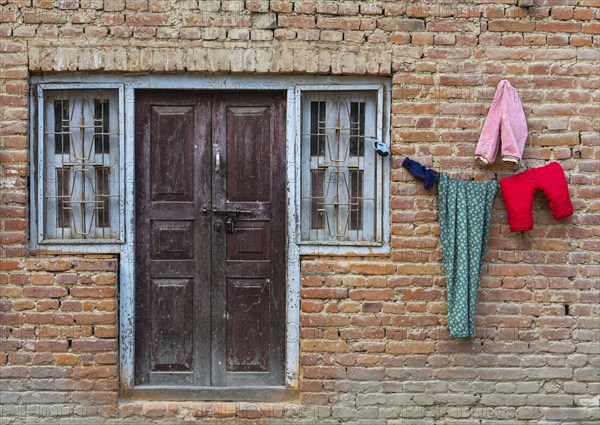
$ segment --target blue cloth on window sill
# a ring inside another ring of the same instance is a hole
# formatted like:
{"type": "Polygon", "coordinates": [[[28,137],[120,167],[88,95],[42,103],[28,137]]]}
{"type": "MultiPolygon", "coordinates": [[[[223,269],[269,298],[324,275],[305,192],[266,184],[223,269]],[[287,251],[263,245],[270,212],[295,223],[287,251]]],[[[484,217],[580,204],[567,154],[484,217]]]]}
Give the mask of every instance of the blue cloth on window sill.
{"type": "Polygon", "coordinates": [[[418,162],[413,160],[409,157],[406,157],[401,165],[405,168],[418,180],[422,180],[424,184],[426,189],[431,189],[439,179],[440,173],[428,167],[422,165],[418,162]]]}

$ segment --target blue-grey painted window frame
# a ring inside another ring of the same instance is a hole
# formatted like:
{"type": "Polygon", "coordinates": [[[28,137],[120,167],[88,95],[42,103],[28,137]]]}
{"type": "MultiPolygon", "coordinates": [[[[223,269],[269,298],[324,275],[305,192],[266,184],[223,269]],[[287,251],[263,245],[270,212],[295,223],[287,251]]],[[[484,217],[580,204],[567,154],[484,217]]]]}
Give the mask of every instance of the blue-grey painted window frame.
{"type": "MultiPolygon", "coordinates": [[[[390,252],[390,157],[383,158],[382,165],[376,177],[380,195],[377,201],[376,209],[379,216],[376,220],[378,242],[350,241],[302,240],[300,230],[296,231],[298,245],[301,254],[328,254],[335,255],[371,254],[375,253],[386,254],[390,252]]],[[[297,84],[295,88],[297,101],[296,105],[296,117],[297,125],[300,126],[302,121],[302,95],[303,91],[312,92],[331,92],[344,91],[348,92],[373,91],[377,93],[376,97],[377,101],[376,110],[377,120],[376,137],[389,146],[390,142],[390,125],[389,121],[391,104],[389,87],[381,82],[375,84],[363,82],[358,82],[354,78],[355,82],[350,84],[339,82],[335,84],[297,84]]],[[[297,157],[296,198],[295,204],[298,220],[298,226],[301,226],[302,213],[300,209],[302,204],[301,199],[302,194],[301,185],[301,159],[300,155],[302,139],[301,128],[296,134],[295,144],[298,151],[297,157]]]]}
{"type": "Polygon", "coordinates": [[[30,196],[30,220],[29,243],[32,250],[42,249],[70,253],[119,253],[122,245],[125,241],[126,226],[125,219],[125,133],[124,128],[125,122],[124,83],[112,82],[114,83],[40,83],[32,86],[30,97],[32,109],[35,113],[36,119],[31,121],[30,126],[30,196]],[[119,184],[119,226],[117,239],[44,239],[45,202],[43,190],[44,186],[45,154],[46,146],[44,133],[45,129],[45,90],[104,90],[112,89],[118,91],[119,125],[119,171],[120,175],[119,184]]]}
{"type": "MultiPolygon", "coordinates": [[[[384,161],[383,234],[383,243],[379,246],[328,246],[323,244],[299,245],[300,150],[299,137],[301,89],[312,90],[378,90],[382,109],[383,141],[389,144],[391,100],[391,83],[389,78],[357,76],[263,76],[141,75],[64,75],[33,76],[31,80],[32,87],[39,84],[79,87],[118,86],[122,88],[123,120],[121,130],[123,134],[121,161],[124,161],[124,189],[122,193],[125,219],[122,223],[125,232],[123,244],[38,245],[34,238],[30,238],[29,248],[34,250],[40,248],[67,253],[94,252],[119,253],[119,384],[122,389],[134,388],[135,295],[134,284],[135,260],[135,170],[134,105],[136,89],[210,90],[281,90],[287,93],[286,119],[287,203],[287,245],[286,336],[285,387],[290,388],[299,388],[300,332],[300,256],[304,254],[321,254],[362,255],[366,253],[386,254],[390,252],[389,161],[384,161]]],[[[36,192],[34,186],[31,192],[30,206],[32,210],[30,224],[34,226],[36,218],[36,192]]],[[[30,126],[31,148],[35,148],[36,124],[31,120],[30,126]]],[[[33,149],[31,155],[31,181],[36,174],[33,149]]],[[[31,111],[37,109],[33,89],[30,95],[31,111]]]]}

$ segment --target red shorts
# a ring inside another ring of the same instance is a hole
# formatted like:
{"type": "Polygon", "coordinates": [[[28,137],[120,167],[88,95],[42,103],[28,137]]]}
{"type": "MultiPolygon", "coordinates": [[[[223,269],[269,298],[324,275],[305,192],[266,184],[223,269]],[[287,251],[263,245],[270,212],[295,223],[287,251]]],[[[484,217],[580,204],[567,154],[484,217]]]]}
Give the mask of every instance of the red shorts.
{"type": "Polygon", "coordinates": [[[541,189],[547,197],[553,217],[557,220],[563,219],[573,214],[573,209],[564,172],[560,164],[553,162],[542,167],[531,169],[508,178],[504,178],[499,181],[507,210],[510,229],[512,232],[521,231],[528,231],[534,227],[532,207],[535,193],[537,189],[541,189]]]}

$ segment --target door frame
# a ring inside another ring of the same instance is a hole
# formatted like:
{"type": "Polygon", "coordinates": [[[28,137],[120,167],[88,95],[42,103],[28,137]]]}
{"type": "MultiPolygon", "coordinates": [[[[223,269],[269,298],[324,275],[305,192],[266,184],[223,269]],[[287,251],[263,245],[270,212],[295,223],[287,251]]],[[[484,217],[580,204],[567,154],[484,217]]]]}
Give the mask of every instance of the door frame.
{"type": "MultiPolygon", "coordinates": [[[[226,76],[125,74],[121,75],[63,75],[31,76],[30,104],[35,111],[35,85],[43,84],[50,88],[93,88],[98,85],[112,84],[119,88],[123,110],[123,126],[124,174],[125,186],[121,203],[124,213],[125,242],[121,244],[90,245],[85,247],[62,244],[39,245],[33,238],[28,245],[31,250],[39,249],[54,250],[76,254],[94,252],[119,254],[119,370],[119,390],[123,397],[135,396],[136,389],[142,389],[134,385],[135,273],[135,90],[140,89],[204,90],[286,91],[286,122],[285,151],[287,167],[286,176],[286,220],[287,232],[285,386],[275,388],[299,390],[300,352],[300,255],[305,254],[349,255],[382,254],[389,253],[389,199],[383,198],[383,225],[384,233],[382,246],[370,247],[366,251],[349,246],[317,247],[310,249],[299,244],[300,152],[299,118],[301,102],[301,90],[377,90],[382,101],[382,108],[380,112],[383,142],[390,143],[391,82],[390,78],[358,76],[252,76],[244,75],[226,76]]],[[[36,229],[36,188],[32,187],[30,192],[31,228],[36,229]]],[[[30,157],[34,158],[37,131],[34,120],[30,120],[30,157]]],[[[194,393],[200,398],[220,399],[217,390],[194,393]]],[[[389,187],[390,165],[387,160],[384,164],[384,186],[389,187]]],[[[242,400],[249,400],[248,391],[238,388],[239,398],[233,392],[228,396],[242,400]]],[[[139,394],[145,397],[167,398],[158,394],[139,394]]],[[[185,391],[172,396],[178,400],[186,397],[185,391]]]]}

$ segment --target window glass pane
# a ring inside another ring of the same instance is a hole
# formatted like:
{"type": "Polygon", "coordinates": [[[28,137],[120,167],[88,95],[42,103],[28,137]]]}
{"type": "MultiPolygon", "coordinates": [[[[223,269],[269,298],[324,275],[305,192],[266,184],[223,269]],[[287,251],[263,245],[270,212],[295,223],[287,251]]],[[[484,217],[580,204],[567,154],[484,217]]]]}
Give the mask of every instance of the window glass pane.
{"type": "Polygon", "coordinates": [[[110,152],[109,133],[109,102],[106,98],[101,100],[96,99],[94,105],[94,138],[95,152],[103,154],[110,152]]]}
{"type": "Polygon", "coordinates": [[[324,170],[320,169],[315,170],[311,170],[311,227],[314,229],[324,229],[324,211],[323,207],[324,195],[324,179],[325,175],[324,170]]]}
{"type": "Polygon", "coordinates": [[[104,228],[110,226],[110,219],[109,215],[110,211],[109,206],[109,176],[110,168],[108,167],[97,166],[95,169],[96,173],[96,212],[97,226],[104,228]]]}
{"type": "Polygon", "coordinates": [[[351,102],[350,121],[350,156],[364,156],[365,116],[365,102],[351,102]]]}
{"type": "Polygon", "coordinates": [[[55,150],[56,154],[68,154],[70,149],[70,144],[69,121],[70,116],[69,111],[69,101],[67,100],[59,99],[54,101],[54,136],[55,150]]]}
{"type": "Polygon", "coordinates": [[[66,167],[56,168],[57,197],[57,227],[69,227],[70,217],[70,205],[68,201],[70,198],[70,169],[66,167]]]}
{"type": "Polygon", "coordinates": [[[326,102],[319,101],[311,102],[311,134],[310,138],[311,148],[311,156],[325,156],[326,135],[325,133],[326,117],[326,102]]]}
{"type": "Polygon", "coordinates": [[[350,229],[355,230],[361,229],[363,225],[362,221],[363,217],[363,170],[350,170],[350,189],[351,193],[350,202],[350,210],[349,225],[350,229]]]}

